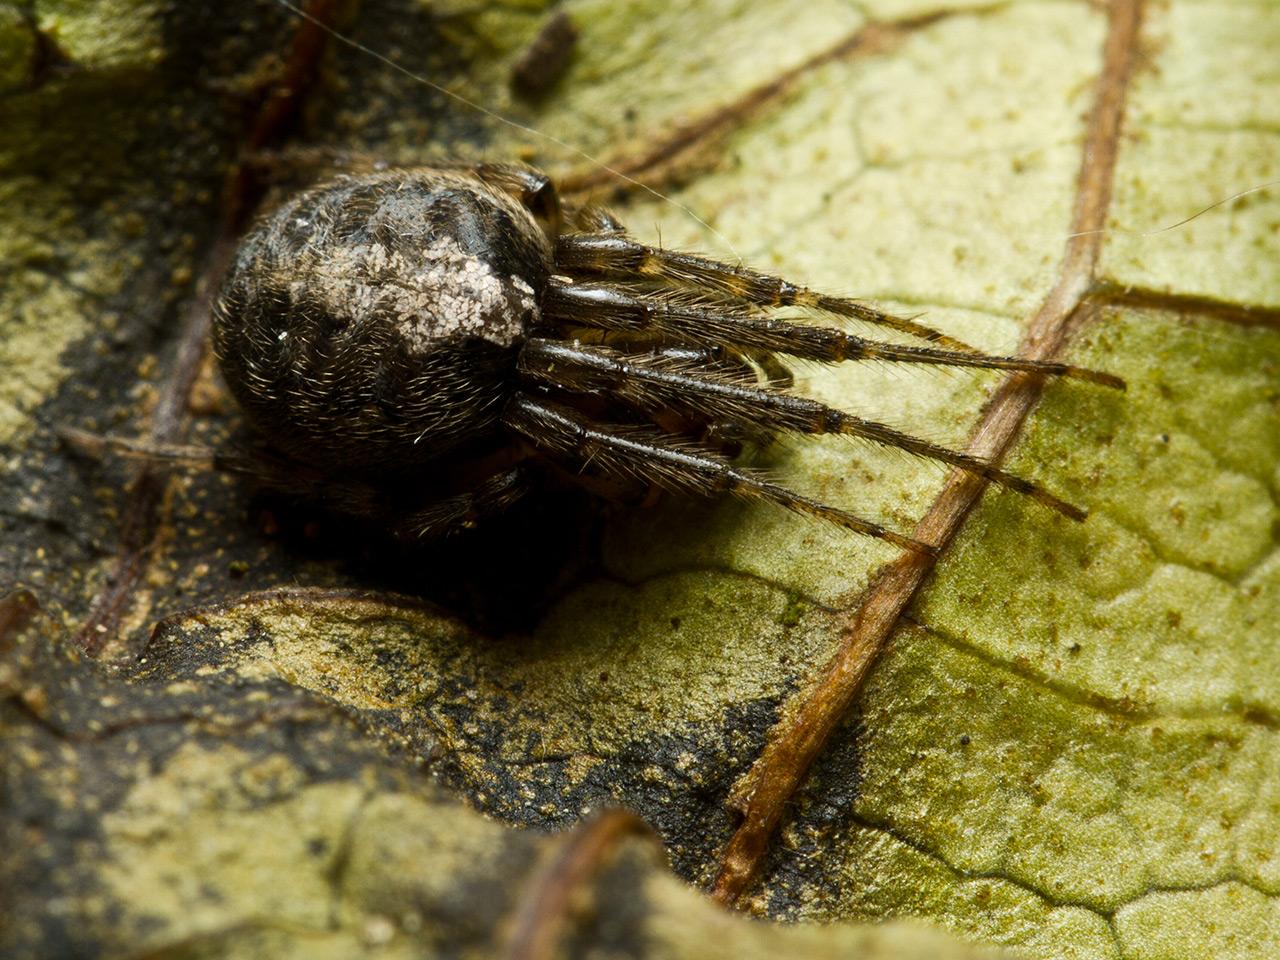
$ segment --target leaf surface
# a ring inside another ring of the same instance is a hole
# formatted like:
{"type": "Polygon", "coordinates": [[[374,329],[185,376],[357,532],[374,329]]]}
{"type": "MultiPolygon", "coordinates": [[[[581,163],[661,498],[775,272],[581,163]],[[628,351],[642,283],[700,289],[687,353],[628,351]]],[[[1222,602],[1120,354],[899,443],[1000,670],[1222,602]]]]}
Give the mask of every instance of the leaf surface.
{"type": "MultiPolygon", "coordinates": [[[[608,199],[638,237],[746,261],[812,286],[866,297],[992,351],[1013,352],[1063,277],[1088,293],[1070,324],[1070,360],[1124,376],[1125,395],[1078,383],[1053,383],[1015,440],[1007,465],[1092,511],[1078,526],[1010,493],[986,492],[911,605],[860,696],[787,811],[760,880],[741,903],[760,918],[838,922],[822,929],[730,926],[764,953],[777,937],[834,951],[887,917],[929,923],[966,940],[1047,958],[1261,956],[1280,948],[1280,773],[1276,745],[1280,604],[1280,226],[1276,189],[1262,189],[1157,233],[1225,197],[1280,177],[1273,62],[1280,18],[1272,3],[1143,5],[1127,79],[1110,72],[1115,18],[1089,3],[789,5],[569,3],[582,34],[570,70],[537,106],[510,98],[506,71],[542,22],[542,9],[365,4],[343,30],[354,39],[660,189],[673,203],[618,184],[577,153],[502,125],[339,43],[326,62],[297,143],[418,163],[443,154],[527,158],[556,174],[574,199],[608,199]],[[1103,226],[1087,277],[1064,255],[1090,175],[1104,165],[1103,226]],[[1085,150],[1100,90],[1119,97],[1120,130],[1103,157],[1085,150]]],[[[280,803],[257,803],[242,780],[268,724],[206,742],[176,727],[156,774],[107,789],[109,814],[86,813],[114,900],[132,904],[215,834],[229,885],[254,876],[243,897],[173,885],[139,927],[94,928],[112,943],[180,952],[232,936],[255,910],[290,918],[255,933],[296,951],[323,929],[334,954],[393,952],[426,942],[402,923],[398,897],[467,904],[468,882],[509,873],[497,850],[533,851],[537,841],[469,813],[454,797],[510,825],[567,829],[604,805],[632,808],[656,828],[677,874],[708,885],[736,824],[726,801],[874,590],[892,548],[759,506],[678,502],[603,514],[561,500],[469,545],[444,545],[413,561],[351,553],[339,534],[274,536],[258,502],[221,477],[179,477],[105,657],[146,660],[122,691],[257,687],[329,709],[315,752],[359,756],[325,777],[280,760],[280,803]],[[334,895],[332,851],[309,861],[297,824],[347,845],[351,873],[334,895]],[[491,623],[485,605],[533,599],[530,615],[491,623]],[[403,595],[410,592],[479,614],[477,625],[403,595]],[[173,802],[196,810],[190,830],[166,828],[173,802]],[[387,810],[361,841],[352,810],[387,810]],[[449,789],[426,788],[410,759],[449,789]]],[[[80,625],[119,571],[117,547],[131,507],[120,466],[76,463],[49,438],[55,425],[136,432],[171,368],[174,315],[215,229],[217,185],[234,151],[240,95],[296,24],[279,10],[252,42],[226,17],[140,13],[111,27],[63,5],[0,7],[0,48],[25,51],[27,71],[1,74],[0,124],[25,136],[4,145],[1,261],[18,281],[3,287],[4,439],[17,479],[5,508],[5,579],[30,585],[68,629],[80,625]],[[196,53],[222,94],[185,80],[196,53]],[[49,71],[48,43],[78,71],[49,71]]],[[[760,452],[756,462],[803,491],[907,532],[945,490],[945,470],[850,440],[802,440],[760,452]]],[[[988,375],[854,364],[796,369],[804,392],[940,442],[963,447],[1001,381],[988,375]]],[[[651,866],[647,922],[687,948],[727,921],[651,866]]],[[[213,379],[196,380],[195,439],[220,439],[232,421],[213,379]]]]}

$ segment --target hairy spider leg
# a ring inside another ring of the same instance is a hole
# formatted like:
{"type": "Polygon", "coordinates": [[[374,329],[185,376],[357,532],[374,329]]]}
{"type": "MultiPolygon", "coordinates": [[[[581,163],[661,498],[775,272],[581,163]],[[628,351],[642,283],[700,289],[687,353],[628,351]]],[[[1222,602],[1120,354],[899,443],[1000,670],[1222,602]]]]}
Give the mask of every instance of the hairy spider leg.
{"type": "MultiPolygon", "coordinates": [[[[652,338],[634,337],[604,340],[597,343],[605,349],[629,355],[639,353],[658,366],[696,371],[711,371],[719,381],[753,386],[765,383],[772,387],[790,387],[793,382],[790,372],[772,353],[717,346],[653,345],[652,338]]],[[[776,439],[777,429],[765,421],[740,422],[706,417],[686,406],[682,409],[674,404],[665,409],[652,408],[645,411],[654,423],[669,433],[692,432],[704,444],[732,457],[740,453],[744,444],[766,445],[776,439]]],[[[574,344],[583,343],[575,337],[574,344]]],[[[563,339],[549,342],[564,343],[563,339]]],[[[523,369],[518,359],[518,369],[523,369]]]]}
{"type": "Polygon", "coordinates": [[[811,434],[837,434],[852,435],[956,467],[1026,495],[1073,520],[1082,521],[1087,513],[1030,481],[1007,472],[982,459],[919,439],[880,423],[852,415],[810,399],[772,389],[749,386],[711,370],[664,362],[663,356],[626,355],[605,347],[580,345],[534,338],[523,349],[518,363],[521,373],[548,384],[582,392],[617,395],[643,411],[656,411],[672,406],[717,421],[811,434]]]}
{"type": "Polygon", "coordinates": [[[620,220],[616,217],[606,208],[593,203],[589,203],[575,211],[573,217],[573,225],[584,233],[626,233],[627,229],[620,220]]]}
{"type": "Polygon", "coordinates": [[[500,469],[478,480],[470,490],[424,500],[404,511],[391,505],[384,489],[362,479],[326,475],[300,464],[285,461],[263,449],[255,455],[228,453],[207,446],[155,444],[140,440],[103,436],[74,428],[63,428],[59,433],[65,442],[87,456],[100,457],[108,451],[145,461],[235,474],[250,479],[261,486],[326,505],[330,510],[354,518],[378,522],[397,540],[412,541],[466,530],[485,517],[505,511],[533,488],[531,472],[521,464],[500,469]]]}
{"type": "Polygon", "coordinates": [[[893,532],[876,524],[776,485],[749,471],[736,468],[718,453],[689,443],[681,443],[655,430],[619,425],[600,425],[589,422],[575,411],[560,404],[517,393],[504,415],[504,423],[540,448],[577,460],[584,465],[597,461],[607,472],[630,474],[646,482],[705,496],[728,493],[747,499],[770,502],[803,514],[810,515],[920,554],[934,555],[937,548],[893,532]]]}
{"type": "Polygon", "coordinates": [[[469,529],[483,518],[505,511],[526,495],[533,487],[531,476],[528,470],[520,465],[485,479],[472,490],[431,501],[404,517],[396,517],[391,526],[393,534],[402,539],[423,539],[469,529]]]}
{"type": "Polygon", "coordinates": [[[1114,375],[1058,362],[889,344],[870,340],[833,328],[803,324],[722,308],[691,306],[648,294],[632,292],[606,284],[568,283],[552,279],[544,296],[543,309],[550,316],[585,325],[617,330],[646,331],[654,335],[701,344],[729,344],[775,352],[821,362],[872,360],[1008,370],[1084,380],[1123,390],[1125,382],[1114,375]]]}
{"type": "Polygon", "coordinates": [[[455,533],[468,529],[484,518],[506,510],[532,489],[532,479],[528,469],[518,464],[482,477],[470,489],[457,493],[423,498],[416,503],[391,503],[384,487],[359,478],[334,477],[316,472],[300,465],[286,464],[264,454],[254,458],[217,456],[214,467],[249,477],[260,485],[324,505],[334,512],[354,519],[375,522],[395,539],[408,542],[455,533]]]}
{"type": "Polygon", "coordinates": [[[669,282],[681,287],[708,289],[749,304],[766,307],[803,307],[886,327],[959,352],[977,352],[973,347],[914,320],[886,314],[856,300],[820,293],[777,277],[693,254],[658,249],[637,242],[619,232],[612,230],[606,233],[561,235],[557,240],[554,258],[558,268],[567,272],[591,274],[620,278],[638,278],[669,282]]]}
{"type": "Polygon", "coordinates": [[[511,164],[483,163],[469,168],[480,180],[514,197],[527,207],[529,211],[544,222],[551,235],[559,234],[564,217],[558,193],[548,175],[529,167],[511,164]]]}
{"type": "Polygon", "coordinates": [[[209,469],[217,469],[219,456],[213,448],[199,445],[154,443],[147,440],[126,438],[98,434],[75,427],[62,426],[55,429],[59,439],[74,452],[92,459],[102,459],[109,453],[141,461],[209,469]]]}
{"type": "Polygon", "coordinates": [[[794,383],[794,374],[773,352],[745,347],[719,344],[655,343],[651,335],[620,335],[615,332],[597,328],[591,332],[601,335],[599,340],[584,331],[574,330],[573,341],[606,346],[628,353],[642,353],[660,360],[664,363],[674,363],[699,369],[710,369],[722,376],[748,384],[766,383],[772,387],[791,387],[794,383]]]}

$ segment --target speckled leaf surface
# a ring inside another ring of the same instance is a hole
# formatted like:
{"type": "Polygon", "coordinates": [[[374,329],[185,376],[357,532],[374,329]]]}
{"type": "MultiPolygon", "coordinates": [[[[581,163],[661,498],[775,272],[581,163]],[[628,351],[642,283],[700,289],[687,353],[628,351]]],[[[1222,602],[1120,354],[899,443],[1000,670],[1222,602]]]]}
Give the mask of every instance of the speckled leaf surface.
{"type": "MultiPolygon", "coordinates": [[[[638,854],[615,869],[642,873],[648,901],[612,928],[630,954],[681,955],[723,935],[718,950],[877,951],[863,924],[906,918],[946,929],[951,946],[893,926],[887,949],[964,953],[960,941],[1011,947],[1028,957],[1263,957],[1280,950],[1280,680],[1280,207],[1272,187],[1157,233],[1222,198],[1280,177],[1274,85],[1280,10],[1270,2],[1145,4],[1124,79],[1106,57],[1118,19],[1089,3],[663,5],[568,3],[582,34],[570,70],[536,107],[510,98],[506,71],[545,17],[543,8],[363,3],[343,27],[357,41],[656,186],[690,211],[616,184],[580,155],[467,110],[365,54],[336,45],[307,106],[297,143],[411,162],[447,153],[531,159],[583,196],[607,197],[638,236],[745,260],[812,285],[868,297],[992,351],[1014,351],[1057,284],[1090,170],[1109,169],[1087,315],[1072,321],[1070,358],[1126,378],[1126,394],[1052,383],[1016,439],[1008,463],[1092,511],[1079,526],[1008,493],[988,492],[962,525],[784,819],[760,879],[739,904],[764,919],[832,922],[818,931],[728,921],[638,854]],[[1115,94],[1124,123],[1106,158],[1085,150],[1099,91],[1115,94]]],[[[442,949],[421,931],[431,915],[478,956],[500,942],[464,928],[480,888],[491,918],[505,916],[544,841],[526,829],[568,828],[601,806],[628,806],[657,829],[676,874],[707,885],[735,825],[726,802],[795,692],[807,689],[894,550],[761,507],[680,503],[602,512],[559,501],[470,542],[433,548],[409,565],[349,545],[312,516],[275,535],[272,507],[219,476],[177,478],[103,657],[128,669],[114,679],[20,643],[6,678],[8,755],[50,773],[5,782],[66,800],[66,817],[47,815],[8,879],[47,867],[49,894],[93,911],[92,942],[179,957],[233,949],[395,955],[442,949]],[[85,688],[149,719],[99,737],[88,699],[62,720],[49,702],[85,688]],[[257,703],[301,704],[303,733],[250,712],[257,703]],[[81,867],[67,867],[77,837],[93,840],[81,867]],[[531,605],[526,616],[491,616],[502,605],[531,605]]],[[[112,577],[131,506],[122,465],[78,462],[56,446],[54,426],[140,432],[172,365],[177,317],[216,225],[217,192],[251,91],[294,25],[275,5],[230,5],[220,14],[38,3],[0,5],[0,125],[0,246],[3,381],[0,431],[11,474],[3,506],[3,579],[31,587],[62,631],[75,633],[112,577]]],[[[944,470],[847,440],[789,441],[756,459],[801,490],[906,531],[944,491],[944,470]]],[[[1000,380],[992,376],[854,366],[796,371],[805,392],[932,439],[963,446],[1000,380]]],[[[214,379],[202,375],[192,396],[193,438],[216,442],[234,422],[214,379]]],[[[63,935],[75,925],[53,917],[36,935],[63,935]]],[[[607,927],[608,879],[596,891],[607,927]]]]}
{"type": "MultiPolygon", "coordinates": [[[[19,594],[0,604],[7,631],[0,652],[0,725],[7,749],[0,763],[6,802],[0,829],[8,853],[0,867],[7,918],[0,940],[6,956],[327,957],[488,957],[505,950],[519,919],[521,902],[540,889],[574,838],[512,830],[476,813],[418,771],[409,754],[370,734],[350,711],[280,678],[222,664],[192,677],[143,669],[128,676],[104,670],[70,646],[49,621],[36,617],[23,629],[11,629],[30,596],[19,594]]],[[[656,840],[624,836],[595,869],[591,909],[576,910],[559,932],[566,949],[583,956],[758,957],[790,955],[981,959],[994,954],[918,927],[769,928],[720,911],[664,868],[656,840]]],[[[362,602],[329,598],[321,605],[337,619],[368,614],[362,602]]]]}

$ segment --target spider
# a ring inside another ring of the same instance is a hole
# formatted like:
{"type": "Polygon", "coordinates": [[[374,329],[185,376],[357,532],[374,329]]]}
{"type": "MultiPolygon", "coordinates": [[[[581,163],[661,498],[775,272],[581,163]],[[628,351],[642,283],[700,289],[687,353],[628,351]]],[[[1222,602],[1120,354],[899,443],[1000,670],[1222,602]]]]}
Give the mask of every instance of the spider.
{"type": "Polygon", "coordinates": [[[220,465],[381,527],[399,539],[416,540],[465,529],[515,503],[549,469],[591,486],[610,483],[766,501],[923,554],[934,548],[869,520],[792,491],[733,461],[742,443],[787,432],[853,435],[968,470],[1078,520],[1085,514],[1039,486],[981,460],[795,394],[778,355],[828,363],[863,359],[1027,371],[1123,387],[1114,376],[1059,363],[984,355],[925,326],[739,266],[637,243],[613,216],[599,207],[563,208],[550,178],[530,167],[500,163],[393,169],[340,178],[298,194],[259,223],[244,239],[223,282],[214,313],[214,345],[225,379],[258,439],[252,452],[218,459],[220,465]],[[777,315],[785,307],[879,324],[926,343],[897,345],[777,315]]]}

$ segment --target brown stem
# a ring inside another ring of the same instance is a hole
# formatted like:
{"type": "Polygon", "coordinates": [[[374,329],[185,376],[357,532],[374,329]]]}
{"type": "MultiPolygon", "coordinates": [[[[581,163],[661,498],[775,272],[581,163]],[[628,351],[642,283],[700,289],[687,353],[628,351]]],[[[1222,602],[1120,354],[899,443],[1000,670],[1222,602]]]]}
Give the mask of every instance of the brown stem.
{"type": "Polygon", "coordinates": [[[631,837],[645,837],[660,845],[651,828],[641,818],[627,811],[616,810],[606,812],[573,830],[548,863],[536,872],[525,895],[515,908],[514,921],[505,956],[507,960],[548,960],[554,955],[570,913],[574,896],[593,879],[610,853],[624,840],[631,837]]]}
{"type": "Polygon", "coordinates": [[[1261,327],[1280,330],[1280,308],[1237,304],[1196,295],[1111,285],[1097,285],[1089,296],[1094,303],[1214,318],[1223,322],[1245,327],[1261,327]]]}

